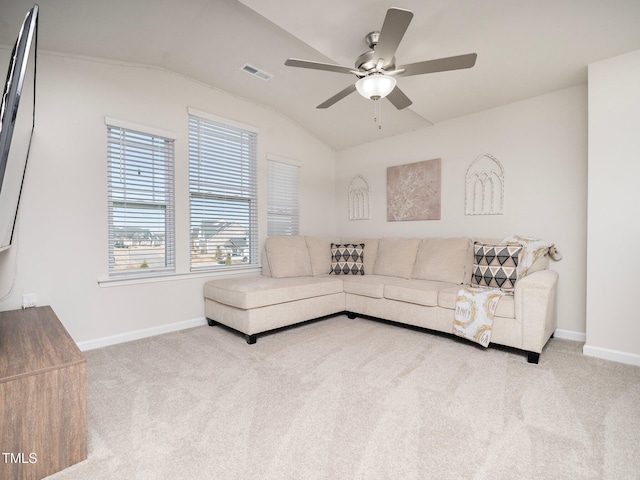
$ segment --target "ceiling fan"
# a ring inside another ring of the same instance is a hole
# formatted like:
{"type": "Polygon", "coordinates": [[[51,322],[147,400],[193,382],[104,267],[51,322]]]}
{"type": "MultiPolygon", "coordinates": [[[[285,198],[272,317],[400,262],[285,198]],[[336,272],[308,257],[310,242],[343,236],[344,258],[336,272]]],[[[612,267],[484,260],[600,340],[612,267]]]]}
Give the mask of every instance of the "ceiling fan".
{"type": "Polygon", "coordinates": [[[474,53],[425,61],[398,66],[395,65],[395,53],[413,17],[413,13],[408,10],[396,8],[390,8],[386,14],[381,30],[371,32],[365,36],[365,41],[371,50],[364,53],[356,59],[354,68],[339,65],[289,58],[284,64],[288,66],[350,74],[354,74],[359,79],[356,83],[350,85],[318,106],[319,109],[325,109],[357,90],[363,97],[375,100],[379,100],[386,96],[397,109],[404,109],[413,103],[397,86],[395,77],[408,76],[470,68],[475,65],[477,54],[474,53]]]}

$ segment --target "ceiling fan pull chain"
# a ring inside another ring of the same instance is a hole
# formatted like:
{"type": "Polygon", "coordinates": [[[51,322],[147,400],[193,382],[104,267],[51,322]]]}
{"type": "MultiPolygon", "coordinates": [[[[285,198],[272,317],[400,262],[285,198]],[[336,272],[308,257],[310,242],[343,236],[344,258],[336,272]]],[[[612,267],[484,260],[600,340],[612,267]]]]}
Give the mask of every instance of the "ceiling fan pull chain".
{"type": "Polygon", "coordinates": [[[382,129],[382,114],[381,103],[379,99],[375,99],[373,100],[374,108],[374,123],[378,123],[378,129],[382,129]]]}
{"type": "Polygon", "coordinates": [[[378,129],[382,129],[382,112],[380,99],[373,99],[374,109],[374,117],[373,119],[374,123],[378,123],[378,129]]]}

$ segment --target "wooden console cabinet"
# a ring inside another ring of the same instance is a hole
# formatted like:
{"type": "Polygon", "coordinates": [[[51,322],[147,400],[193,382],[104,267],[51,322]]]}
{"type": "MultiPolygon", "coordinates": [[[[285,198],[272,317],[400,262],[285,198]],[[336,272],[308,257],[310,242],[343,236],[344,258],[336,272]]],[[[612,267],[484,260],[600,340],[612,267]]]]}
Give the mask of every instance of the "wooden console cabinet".
{"type": "Polygon", "coordinates": [[[0,312],[0,479],[40,479],[81,461],[87,458],[86,433],[86,359],[50,307],[37,307],[20,310],[0,312]]]}

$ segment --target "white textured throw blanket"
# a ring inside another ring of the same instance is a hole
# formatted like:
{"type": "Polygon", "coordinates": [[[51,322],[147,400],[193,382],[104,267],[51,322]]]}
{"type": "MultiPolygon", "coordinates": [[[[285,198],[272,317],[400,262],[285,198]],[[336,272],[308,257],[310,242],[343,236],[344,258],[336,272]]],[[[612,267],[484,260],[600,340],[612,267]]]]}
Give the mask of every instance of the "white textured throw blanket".
{"type": "Polygon", "coordinates": [[[470,288],[463,288],[458,292],[455,311],[453,333],[458,336],[462,337],[480,344],[485,347],[489,346],[494,315],[499,301],[506,293],[498,289],[470,288]]]}
{"type": "Polygon", "coordinates": [[[518,269],[518,278],[524,277],[535,262],[541,257],[548,253],[551,258],[556,261],[561,260],[562,256],[557,250],[554,244],[543,240],[518,235],[514,235],[503,240],[503,244],[514,243],[522,245],[523,249],[519,260],[518,269]]]}

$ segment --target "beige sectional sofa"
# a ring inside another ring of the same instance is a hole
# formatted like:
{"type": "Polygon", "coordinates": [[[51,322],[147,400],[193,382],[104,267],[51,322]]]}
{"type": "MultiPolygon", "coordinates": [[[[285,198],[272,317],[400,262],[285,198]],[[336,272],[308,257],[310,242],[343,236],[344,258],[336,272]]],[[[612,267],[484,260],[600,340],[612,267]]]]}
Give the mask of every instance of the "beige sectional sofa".
{"type": "MultiPolygon", "coordinates": [[[[255,343],[257,334],[332,314],[345,313],[351,318],[362,315],[448,333],[452,333],[457,293],[464,286],[469,285],[474,261],[473,250],[474,239],[465,237],[449,238],[324,238],[292,236],[268,238],[263,252],[262,275],[227,276],[206,282],[204,287],[205,313],[210,325],[223,324],[244,334],[248,343],[255,343]],[[364,275],[332,274],[331,243],[340,244],[364,244],[363,257],[364,275]]],[[[548,269],[548,256],[544,255],[537,260],[526,276],[517,280],[513,294],[500,298],[494,317],[491,342],[526,351],[529,363],[538,363],[539,355],[556,328],[556,302],[558,273],[548,269]]],[[[479,239],[485,243],[500,243],[495,239],[479,239]]]]}

